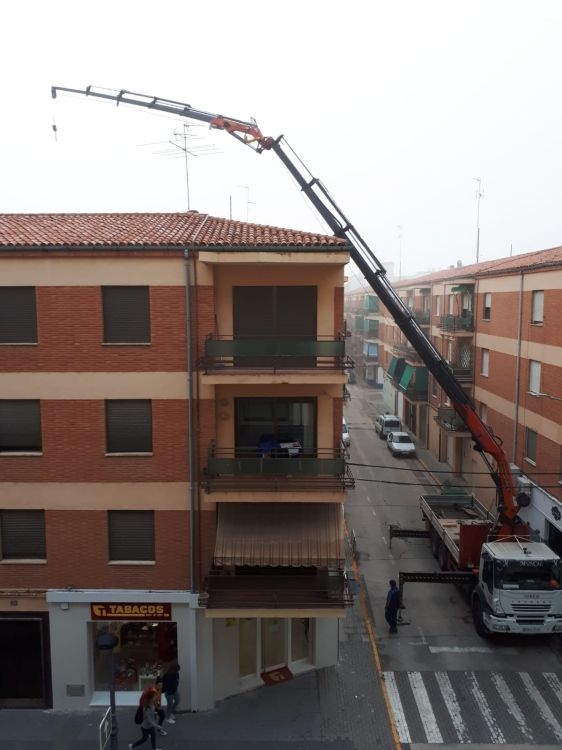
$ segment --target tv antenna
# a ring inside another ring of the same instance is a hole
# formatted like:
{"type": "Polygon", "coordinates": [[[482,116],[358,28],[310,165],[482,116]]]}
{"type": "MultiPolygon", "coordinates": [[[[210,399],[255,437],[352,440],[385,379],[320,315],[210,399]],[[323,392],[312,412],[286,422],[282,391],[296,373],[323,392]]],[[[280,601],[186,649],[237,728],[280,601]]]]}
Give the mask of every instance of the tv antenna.
{"type": "Polygon", "coordinates": [[[181,130],[174,130],[173,135],[173,140],[141,144],[138,146],[172,146],[172,148],[165,148],[153,151],[153,154],[171,159],[184,159],[185,167],[186,185],[187,211],[191,210],[189,168],[189,162],[188,157],[205,156],[214,155],[222,153],[213,143],[206,142],[204,137],[191,132],[195,126],[184,123],[181,123],[181,130]]]}
{"type": "Polygon", "coordinates": [[[238,185],[237,187],[242,189],[246,191],[246,221],[249,222],[250,205],[255,205],[255,202],[250,200],[250,187],[246,185],[238,185]]]}

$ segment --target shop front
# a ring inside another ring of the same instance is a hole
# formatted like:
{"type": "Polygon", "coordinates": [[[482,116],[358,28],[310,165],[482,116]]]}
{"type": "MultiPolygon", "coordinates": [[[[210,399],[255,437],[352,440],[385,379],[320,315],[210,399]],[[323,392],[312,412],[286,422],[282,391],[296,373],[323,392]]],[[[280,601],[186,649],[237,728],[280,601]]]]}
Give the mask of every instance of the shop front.
{"type": "MultiPolygon", "coordinates": [[[[117,644],[113,653],[116,705],[136,705],[141,690],[153,683],[171,664],[180,663],[182,703],[186,709],[207,708],[212,706],[212,681],[197,673],[197,656],[196,640],[198,608],[197,598],[188,592],[172,591],[49,591],[47,597],[51,621],[51,642],[53,704],[56,709],[78,709],[96,705],[108,705],[111,679],[111,654],[97,647],[99,635],[109,632],[117,637],[117,644]]],[[[205,628],[202,628],[201,643],[205,642],[205,628]]]]}

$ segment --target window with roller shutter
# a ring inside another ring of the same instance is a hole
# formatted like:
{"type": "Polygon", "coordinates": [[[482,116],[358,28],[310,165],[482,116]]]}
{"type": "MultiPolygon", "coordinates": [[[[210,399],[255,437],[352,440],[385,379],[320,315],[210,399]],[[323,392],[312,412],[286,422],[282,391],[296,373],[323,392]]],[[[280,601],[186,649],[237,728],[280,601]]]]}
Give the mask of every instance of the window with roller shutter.
{"type": "Polygon", "coordinates": [[[133,453],[152,453],[152,400],[106,400],[105,404],[106,428],[106,452],[110,454],[133,453]]]}
{"type": "Polygon", "coordinates": [[[0,287],[0,344],[32,344],[38,342],[37,333],[36,296],[34,287],[0,287]]]}
{"type": "Polygon", "coordinates": [[[145,286],[103,286],[102,292],[104,343],[114,344],[151,343],[150,329],[149,287],[145,286]]]}
{"type": "Polygon", "coordinates": [[[46,559],[45,522],[43,510],[0,510],[0,559],[46,559]]]}
{"type": "Polygon", "coordinates": [[[0,400],[0,453],[41,453],[42,447],[40,400],[0,400]]]}
{"type": "Polygon", "coordinates": [[[154,541],[154,511],[108,511],[108,527],[109,561],[124,561],[129,560],[142,561],[151,561],[155,560],[154,541]]]}

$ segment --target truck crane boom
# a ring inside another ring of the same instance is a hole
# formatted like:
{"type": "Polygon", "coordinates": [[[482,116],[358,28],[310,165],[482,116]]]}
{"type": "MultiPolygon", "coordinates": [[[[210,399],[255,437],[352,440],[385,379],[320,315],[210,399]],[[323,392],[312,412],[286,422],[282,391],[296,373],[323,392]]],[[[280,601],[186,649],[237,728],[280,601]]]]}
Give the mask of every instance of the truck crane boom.
{"type": "Polygon", "coordinates": [[[358,231],[339,207],[321,181],[313,176],[282,136],[275,138],[264,136],[254,120],[246,121],[196,109],[186,103],[125,91],[113,92],[88,86],[84,90],[53,86],[51,92],[54,99],[58,92],[72,93],[114,101],[118,104],[138,106],[208,123],[211,128],[223,130],[260,153],[271,150],[276,154],[334,234],[348,242],[351,247],[350,255],[367,282],[385,306],[396,323],[448,397],[452,405],[471,433],[475,450],[481,452],[496,486],[498,517],[493,533],[496,539],[510,537],[513,533],[519,508],[509,462],[500,442],[480,418],[469,396],[455,377],[447,362],[419,326],[414,316],[389,282],[385,269],[358,231]]]}

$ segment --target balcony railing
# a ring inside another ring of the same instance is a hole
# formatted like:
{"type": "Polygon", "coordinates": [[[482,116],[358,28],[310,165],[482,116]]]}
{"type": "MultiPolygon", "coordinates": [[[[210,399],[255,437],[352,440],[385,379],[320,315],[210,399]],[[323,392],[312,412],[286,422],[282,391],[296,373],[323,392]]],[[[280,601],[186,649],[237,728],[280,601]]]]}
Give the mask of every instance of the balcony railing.
{"type": "Polygon", "coordinates": [[[462,383],[471,382],[473,377],[473,372],[472,367],[463,367],[459,366],[452,364],[454,365],[450,365],[452,371],[455,377],[458,381],[462,383]]]}
{"type": "Polygon", "coordinates": [[[207,372],[230,372],[297,371],[305,369],[335,371],[341,372],[354,367],[354,361],[345,354],[345,339],[343,335],[336,337],[319,337],[307,340],[290,337],[250,337],[236,338],[229,336],[218,336],[211,334],[205,339],[205,355],[200,362],[200,368],[207,372]]]}
{"type": "Polygon", "coordinates": [[[434,418],[439,425],[448,432],[469,432],[467,426],[457,413],[452,407],[439,407],[437,415],[434,418]]]}
{"type": "Polygon", "coordinates": [[[392,348],[396,355],[400,357],[404,358],[412,362],[422,362],[420,355],[416,352],[410,344],[400,342],[400,343],[393,344],[392,348]]]}
{"type": "Polygon", "coordinates": [[[207,466],[204,471],[204,485],[208,492],[223,490],[252,490],[275,491],[298,490],[343,490],[354,486],[354,480],[345,459],[345,451],[341,449],[317,449],[313,451],[301,451],[296,455],[289,455],[288,449],[278,449],[266,451],[255,448],[219,448],[211,441],[208,454],[207,466]]]}
{"type": "Polygon", "coordinates": [[[416,320],[419,325],[429,325],[430,321],[430,310],[418,310],[414,309],[413,312],[416,320]]]}
{"type": "Polygon", "coordinates": [[[352,605],[352,597],[342,571],[321,570],[312,575],[251,575],[229,575],[217,570],[211,570],[206,582],[208,597],[205,602],[208,609],[260,609],[303,608],[326,609],[340,608],[352,605]]]}
{"type": "Polygon", "coordinates": [[[473,323],[473,316],[471,312],[467,312],[460,315],[455,315],[449,314],[440,316],[439,324],[439,328],[447,332],[461,332],[466,331],[471,332],[474,330],[473,323]]]}

